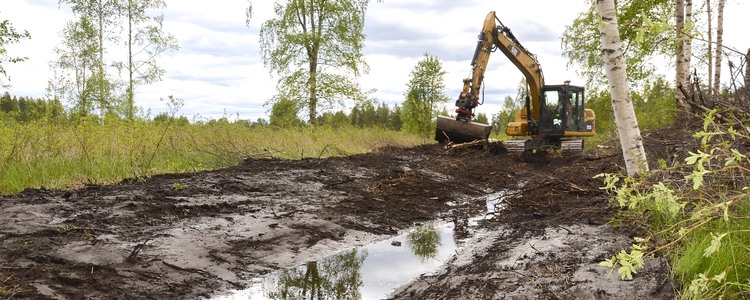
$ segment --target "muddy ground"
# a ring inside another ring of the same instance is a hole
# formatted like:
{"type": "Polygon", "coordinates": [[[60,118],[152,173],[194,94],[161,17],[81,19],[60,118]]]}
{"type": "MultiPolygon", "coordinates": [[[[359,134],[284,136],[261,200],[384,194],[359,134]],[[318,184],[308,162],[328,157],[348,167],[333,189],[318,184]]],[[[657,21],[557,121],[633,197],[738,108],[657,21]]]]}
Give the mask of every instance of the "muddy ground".
{"type": "MultiPolygon", "coordinates": [[[[532,156],[509,153],[498,143],[451,149],[435,144],[410,148],[384,147],[367,154],[340,158],[295,160],[249,159],[237,167],[200,173],[159,175],[146,180],[67,191],[31,190],[0,200],[0,289],[11,299],[209,299],[223,293],[248,287],[252,279],[389,237],[421,223],[440,219],[455,223],[455,237],[463,242],[454,255],[442,268],[401,287],[388,297],[405,299],[619,299],[624,296],[636,299],[670,299],[676,288],[669,279],[666,265],[661,258],[649,258],[646,269],[632,281],[621,281],[617,275],[607,278],[608,270],[596,264],[628,246],[634,234],[606,224],[618,209],[609,205],[607,195],[599,189],[603,182],[591,177],[602,172],[622,172],[623,159],[615,149],[600,149],[579,154],[532,156]],[[471,227],[467,219],[486,214],[486,196],[506,190],[503,208],[471,227]]],[[[650,160],[668,156],[663,140],[649,151],[650,160]]],[[[346,297],[357,298],[357,290],[348,292],[346,297]]],[[[298,294],[285,295],[289,298],[302,297],[298,294]]]]}

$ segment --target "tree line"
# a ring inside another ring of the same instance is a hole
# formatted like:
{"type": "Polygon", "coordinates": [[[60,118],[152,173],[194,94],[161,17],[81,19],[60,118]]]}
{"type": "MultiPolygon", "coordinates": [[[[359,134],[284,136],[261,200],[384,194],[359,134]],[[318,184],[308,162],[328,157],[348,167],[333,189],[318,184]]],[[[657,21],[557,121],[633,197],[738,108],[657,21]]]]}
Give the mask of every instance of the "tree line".
{"type": "Polygon", "coordinates": [[[11,96],[7,91],[0,98],[0,122],[13,121],[23,123],[42,120],[59,121],[66,119],[66,112],[61,102],[57,99],[47,100],[49,99],[38,99],[27,97],[21,97],[11,96]]]}
{"type": "MultiPolygon", "coordinates": [[[[377,103],[371,97],[372,91],[362,91],[356,79],[369,71],[363,53],[365,37],[363,33],[365,13],[371,1],[357,0],[345,0],[330,2],[310,2],[291,0],[275,6],[276,16],[263,23],[259,34],[260,54],[270,73],[278,76],[277,94],[267,101],[271,112],[268,125],[283,126],[324,123],[341,125],[345,114],[350,125],[362,127],[378,126],[389,129],[404,130],[426,136],[430,135],[434,127],[432,119],[440,112],[438,106],[448,101],[442,79],[444,72],[439,58],[426,54],[416,65],[404,96],[404,103],[391,109],[377,103]],[[348,114],[342,112],[331,112],[331,107],[345,107],[355,105],[348,114]],[[305,18],[292,18],[295,14],[305,18]]],[[[47,85],[47,95],[52,99],[60,99],[66,104],[68,117],[89,116],[99,118],[114,117],[132,120],[139,117],[139,108],[133,104],[137,86],[159,82],[166,71],[156,63],[160,54],[180,49],[176,38],[161,27],[164,19],[161,11],[167,6],[164,0],[60,0],[60,4],[71,10],[74,16],[60,32],[60,42],[54,50],[57,59],[51,63],[54,74],[47,85]]],[[[8,39],[4,43],[16,43],[30,35],[10,27],[6,21],[0,34],[8,39]]],[[[247,13],[248,25],[252,14],[252,2],[247,13]]],[[[6,62],[19,62],[24,58],[15,58],[6,62]]],[[[154,119],[161,120],[170,116],[162,115],[154,119]]],[[[486,116],[480,115],[477,119],[486,121],[486,116]]],[[[24,116],[19,121],[30,121],[24,116]]]]}

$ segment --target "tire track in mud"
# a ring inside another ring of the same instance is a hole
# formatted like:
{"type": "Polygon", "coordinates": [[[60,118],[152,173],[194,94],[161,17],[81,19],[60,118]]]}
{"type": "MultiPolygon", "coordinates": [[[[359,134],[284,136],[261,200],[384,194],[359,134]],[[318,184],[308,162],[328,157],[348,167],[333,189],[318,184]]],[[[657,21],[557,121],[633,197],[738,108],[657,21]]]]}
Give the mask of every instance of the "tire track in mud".
{"type": "MultiPolygon", "coordinates": [[[[441,218],[460,223],[486,210],[485,196],[493,192],[517,187],[519,180],[526,180],[526,187],[493,220],[481,223],[482,230],[496,234],[478,236],[494,242],[470,255],[470,264],[484,268],[449,267],[430,286],[437,290],[451,289],[462,295],[497,297],[497,290],[522,290],[521,284],[545,284],[553,293],[576,287],[599,293],[597,289],[566,280],[556,289],[554,281],[513,281],[498,289],[496,280],[482,280],[484,272],[491,272],[500,253],[514,242],[520,246],[522,239],[536,238],[551,228],[602,224],[614,213],[592,176],[617,165],[609,159],[587,161],[585,156],[528,158],[506,153],[492,145],[446,150],[437,144],[410,148],[388,147],[367,154],[336,158],[295,160],[249,159],[236,167],[190,174],[171,174],[155,176],[143,181],[125,181],[117,185],[93,186],[73,191],[28,190],[18,195],[0,200],[0,215],[9,217],[0,219],[0,257],[4,263],[0,273],[8,278],[4,285],[20,287],[19,297],[35,299],[61,298],[202,299],[222,291],[246,287],[252,278],[322,258],[332,253],[370,243],[421,223],[441,218]],[[476,277],[457,286],[451,280],[468,274],[476,277]]],[[[454,295],[418,288],[419,281],[400,294],[451,299],[454,295]]],[[[614,240],[628,234],[614,233],[614,240]]],[[[469,259],[458,255],[456,261],[469,259]]]]}

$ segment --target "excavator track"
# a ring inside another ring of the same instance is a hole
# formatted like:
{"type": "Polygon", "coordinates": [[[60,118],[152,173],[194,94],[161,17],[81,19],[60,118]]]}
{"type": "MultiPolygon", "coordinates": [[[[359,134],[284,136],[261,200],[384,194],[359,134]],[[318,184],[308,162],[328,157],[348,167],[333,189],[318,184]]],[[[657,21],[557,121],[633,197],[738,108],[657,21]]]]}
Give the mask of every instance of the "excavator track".
{"type": "Polygon", "coordinates": [[[572,151],[579,152],[583,151],[584,143],[583,139],[579,138],[569,138],[552,141],[541,139],[525,139],[520,138],[516,139],[510,139],[502,142],[506,149],[511,152],[519,152],[528,151],[536,149],[559,149],[565,151],[572,151]]]}
{"type": "Polygon", "coordinates": [[[565,139],[561,141],[561,149],[564,150],[571,151],[575,151],[579,152],[583,151],[584,143],[583,139],[565,139]]]}

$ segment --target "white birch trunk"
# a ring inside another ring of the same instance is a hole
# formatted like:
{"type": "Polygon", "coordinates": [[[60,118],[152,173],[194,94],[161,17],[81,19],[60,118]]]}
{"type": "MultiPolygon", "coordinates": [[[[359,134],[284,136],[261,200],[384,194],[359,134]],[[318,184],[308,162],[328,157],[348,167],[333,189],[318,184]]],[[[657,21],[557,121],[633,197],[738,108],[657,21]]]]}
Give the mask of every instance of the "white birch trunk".
{"type": "Polygon", "coordinates": [[[676,0],[675,7],[675,22],[676,20],[675,29],[676,33],[675,38],[677,42],[677,48],[675,60],[675,98],[678,108],[687,109],[685,96],[682,91],[682,89],[688,91],[687,86],[688,77],[687,72],[689,68],[686,69],[684,65],[686,58],[685,44],[683,40],[685,37],[684,33],[685,17],[685,0],[676,0]]]}
{"type": "Polygon", "coordinates": [[[601,43],[606,75],[608,79],[615,119],[625,162],[626,170],[629,176],[649,171],[642,139],[635,114],[627,80],[627,74],[622,49],[622,43],[619,36],[618,25],[614,0],[597,0],[597,9],[601,19],[599,28],[601,35],[601,43]]]}
{"type": "Polygon", "coordinates": [[[723,32],[723,13],[725,4],[725,0],[719,0],[716,15],[717,20],[716,31],[716,44],[714,66],[714,75],[713,90],[716,96],[721,93],[720,88],[721,68],[722,54],[723,32]]]}
{"type": "MultiPolygon", "coordinates": [[[[686,85],[687,90],[692,92],[690,77],[691,62],[692,54],[692,38],[690,35],[686,35],[685,38],[685,50],[684,48],[685,56],[683,66],[686,78],[685,76],[687,87],[686,85]]],[[[693,22],[693,0],[685,0],[685,23],[689,22],[693,22]]]]}
{"type": "Polygon", "coordinates": [[[707,82],[708,88],[708,95],[710,99],[713,94],[713,87],[714,65],[713,61],[714,57],[713,44],[714,44],[713,33],[712,25],[714,21],[711,17],[711,0],[706,0],[706,13],[708,16],[708,84],[707,82]]]}

